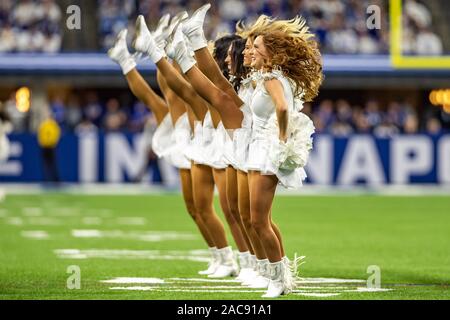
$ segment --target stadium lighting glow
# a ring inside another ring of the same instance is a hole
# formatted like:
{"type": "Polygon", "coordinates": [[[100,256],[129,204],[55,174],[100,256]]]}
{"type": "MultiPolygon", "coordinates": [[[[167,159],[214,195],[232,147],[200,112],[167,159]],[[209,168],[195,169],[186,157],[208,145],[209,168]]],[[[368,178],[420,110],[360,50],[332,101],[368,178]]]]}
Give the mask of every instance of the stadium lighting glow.
{"type": "Polygon", "coordinates": [[[436,93],[436,100],[439,105],[443,105],[443,103],[444,91],[442,90],[438,90],[436,93]]]}
{"type": "Polygon", "coordinates": [[[432,105],[437,106],[438,104],[436,98],[436,92],[434,89],[429,95],[429,99],[432,105]]]}
{"type": "Polygon", "coordinates": [[[30,100],[31,92],[29,88],[27,87],[22,87],[16,91],[16,106],[17,110],[23,113],[25,113],[29,111],[31,105],[30,100]]]}
{"type": "Polygon", "coordinates": [[[443,104],[446,105],[450,105],[450,90],[446,90],[444,91],[443,100],[443,104]]]}
{"type": "Polygon", "coordinates": [[[443,106],[443,110],[447,113],[450,114],[450,104],[447,104],[443,106]]]}
{"type": "Polygon", "coordinates": [[[429,97],[429,101],[430,101],[432,105],[437,106],[445,106],[443,107],[450,105],[450,89],[445,89],[447,90],[434,90],[430,92],[429,97]]]}

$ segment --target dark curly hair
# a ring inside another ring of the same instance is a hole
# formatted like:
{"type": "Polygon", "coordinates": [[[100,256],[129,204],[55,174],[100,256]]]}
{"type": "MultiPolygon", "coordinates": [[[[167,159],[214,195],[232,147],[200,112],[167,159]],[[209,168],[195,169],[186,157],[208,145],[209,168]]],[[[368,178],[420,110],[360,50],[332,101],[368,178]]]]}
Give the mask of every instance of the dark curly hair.
{"type": "Polygon", "coordinates": [[[241,81],[248,75],[249,69],[244,66],[244,57],[243,52],[245,48],[246,43],[246,39],[239,38],[233,41],[231,45],[231,70],[234,77],[232,84],[235,90],[237,91],[239,90],[241,81]]]}
{"type": "Polygon", "coordinates": [[[228,50],[231,44],[234,40],[240,39],[240,37],[236,35],[227,35],[217,39],[214,43],[214,49],[213,56],[219,66],[219,67],[223,74],[228,80],[229,76],[229,72],[226,62],[225,64],[225,60],[228,54],[228,50]]]}

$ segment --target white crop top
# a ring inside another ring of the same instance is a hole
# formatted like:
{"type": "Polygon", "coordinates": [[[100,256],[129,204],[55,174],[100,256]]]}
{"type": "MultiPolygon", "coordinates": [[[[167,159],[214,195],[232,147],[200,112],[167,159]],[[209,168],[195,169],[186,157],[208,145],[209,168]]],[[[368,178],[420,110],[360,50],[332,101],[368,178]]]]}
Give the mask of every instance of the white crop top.
{"type": "Polygon", "coordinates": [[[250,106],[253,113],[253,129],[257,132],[263,132],[270,127],[277,126],[276,111],[276,107],[271,97],[265,87],[265,81],[276,78],[281,82],[285,98],[287,102],[289,112],[294,109],[294,99],[292,86],[289,80],[284,76],[282,72],[278,70],[274,70],[274,71],[266,73],[259,72],[255,77],[257,83],[252,98],[250,106]]]}

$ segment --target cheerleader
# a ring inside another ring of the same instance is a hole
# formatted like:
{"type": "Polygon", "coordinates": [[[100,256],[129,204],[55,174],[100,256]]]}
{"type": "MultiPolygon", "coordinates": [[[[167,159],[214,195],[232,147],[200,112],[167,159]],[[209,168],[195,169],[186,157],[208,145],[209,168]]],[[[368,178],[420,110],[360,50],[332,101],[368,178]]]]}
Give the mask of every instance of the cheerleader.
{"type": "MultiPolygon", "coordinates": [[[[237,133],[245,121],[244,113],[239,106],[245,105],[230,83],[223,75],[207,48],[206,40],[203,34],[203,23],[206,12],[209,8],[209,3],[195,12],[190,19],[182,23],[181,27],[176,29],[173,36],[173,40],[167,51],[168,55],[178,62],[190,83],[199,94],[214,108],[218,111],[222,120],[222,125],[217,132],[216,136],[221,137],[214,143],[218,148],[216,152],[216,156],[222,157],[224,148],[226,144],[227,132],[231,134],[237,133]],[[184,41],[185,36],[188,40],[190,45],[195,52],[195,60],[187,54],[187,47],[184,41]]],[[[246,282],[251,275],[250,270],[255,264],[255,260],[249,253],[245,253],[246,257],[243,255],[241,262],[247,261],[243,269],[247,271],[247,276],[245,273],[240,275],[240,279],[246,282]]],[[[232,180],[234,173],[228,174],[233,170],[227,169],[227,180],[228,199],[231,207],[237,201],[230,196],[230,189],[236,189],[236,182],[232,180]]],[[[263,286],[252,283],[253,287],[267,287],[268,281],[263,286]]],[[[226,157],[232,163],[234,162],[233,155],[226,157]]],[[[261,264],[267,264],[268,260],[261,258],[261,264]]]]}
{"type": "MultiPolygon", "coordinates": [[[[236,42],[236,46],[233,46],[229,60],[233,65],[230,72],[234,73],[233,84],[239,95],[246,104],[240,109],[243,111],[245,119],[242,124],[242,129],[236,131],[234,137],[234,151],[237,162],[238,194],[238,200],[239,208],[247,233],[251,239],[252,245],[256,255],[254,258],[254,269],[243,283],[252,288],[267,288],[269,283],[268,265],[269,261],[267,257],[258,235],[254,229],[251,222],[248,180],[248,175],[245,166],[247,159],[249,142],[251,137],[252,113],[249,107],[254,90],[255,83],[253,79],[256,69],[251,68],[251,52],[253,48],[253,43],[256,34],[266,31],[273,30],[280,30],[293,32],[300,29],[300,20],[296,19],[280,21],[274,20],[267,16],[261,15],[251,26],[246,26],[242,23],[236,24],[236,34],[243,38],[236,42]],[[242,51],[236,49],[240,47],[242,51]]],[[[270,224],[277,237],[285,264],[285,268],[291,275],[291,284],[295,285],[295,276],[297,273],[297,266],[298,260],[294,259],[292,263],[285,254],[281,233],[277,225],[273,221],[270,213],[270,224]]]]}
{"type": "MultiPolygon", "coordinates": [[[[305,40],[309,39],[311,35],[301,19],[297,18],[290,20],[283,20],[279,21],[271,19],[266,16],[261,16],[250,28],[246,28],[243,24],[237,24],[237,34],[247,39],[245,44],[246,46],[242,53],[244,55],[243,64],[249,66],[249,54],[252,49],[254,40],[257,34],[266,32],[279,31],[292,35],[293,37],[305,40]]],[[[272,219],[270,210],[270,216],[269,223],[278,240],[283,262],[282,266],[287,276],[285,278],[286,286],[290,291],[295,285],[295,277],[299,261],[305,257],[301,257],[291,262],[284,254],[283,244],[280,231],[272,219]]],[[[257,277],[244,283],[249,285],[254,288],[265,288],[269,283],[269,277],[267,265],[267,259],[258,259],[257,277]]],[[[244,170],[238,170],[238,176],[244,182],[239,184],[240,204],[240,212],[244,220],[249,206],[246,205],[248,197],[248,192],[245,192],[247,184],[247,176],[244,170]]],[[[239,147],[235,153],[237,158],[239,154],[245,160],[248,141],[247,134],[236,135],[235,131],[234,141],[239,147]]],[[[242,82],[242,87],[240,87],[239,94],[242,99],[248,103],[245,97],[252,96],[251,92],[253,88],[251,77],[249,77],[242,82]]],[[[238,52],[235,52],[230,55],[228,61],[238,63],[229,70],[239,77],[245,74],[245,69],[239,66],[238,52]]],[[[252,245],[257,249],[260,242],[256,235],[252,239],[252,245]]],[[[241,131],[248,132],[245,128],[245,120],[241,131]]],[[[261,252],[259,257],[264,257],[265,252],[261,252]]],[[[299,109],[301,103],[296,99],[299,109]]],[[[235,44],[239,44],[239,41],[235,41],[235,44]]],[[[243,41],[239,45],[242,47],[243,41]]],[[[236,76],[234,80],[236,86],[236,76]]],[[[245,111],[245,107],[240,109],[245,111]]],[[[245,226],[249,230],[250,226],[245,226]]],[[[319,81],[322,78],[320,74],[319,81]]],[[[242,160],[237,162],[243,163],[242,160]]]]}
{"type": "MultiPolygon", "coordinates": [[[[164,77],[167,84],[178,96],[184,100],[195,116],[194,135],[190,146],[187,151],[187,155],[192,161],[192,174],[194,202],[197,210],[204,220],[212,237],[220,257],[219,264],[211,265],[205,273],[211,278],[219,278],[238,274],[238,267],[234,259],[232,250],[227,242],[223,226],[214,211],[213,200],[214,182],[216,182],[222,207],[226,218],[230,225],[236,243],[246,246],[244,240],[238,238],[240,231],[237,225],[232,223],[233,218],[230,214],[226,203],[225,182],[225,165],[218,159],[208,157],[210,150],[209,143],[212,138],[214,127],[213,118],[206,108],[200,108],[201,105],[206,105],[204,101],[176,69],[165,59],[164,45],[159,43],[158,37],[151,35],[146,26],[143,17],[139,15],[136,27],[137,32],[133,44],[136,50],[147,54],[156,65],[159,71],[164,77]]],[[[183,61],[176,60],[183,67],[183,61]]]]}
{"type": "Polygon", "coordinates": [[[227,168],[227,193],[230,203],[237,205],[237,210],[240,216],[245,233],[249,239],[251,251],[247,271],[240,279],[243,285],[246,285],[252,288],[267,288],[268,284],[268,280],[265,276],[265,267],[268,262],[266,255],[258,236],[251,223],[248,181],[245,163],[247,156],[248,145],[251,134],[252,113],[249,107],[249,103],[254,89],[251,82],[249,47],[247,40],[239,37],[239,39],[235,40],[230,47],[227,59],[231,76],[230,80],[235,90],[244,103],[241,107],[244,117],[241,128],[234,131],[233,139],[227,139],[227,152],[226,157],[233,157],[232,166],[227,168]]]}
{"type": "MultiPolygon", "coordinates": [[[[199,94],[219,112],[223,123],[226,128],[231,131],[242,126],[243,117],[243,113],[238,106],[242,106],[243,102],[236,93],[230,83],[224,78],[215,62],[208,51],[202,28],[205,15],[208,5],[201,8],[182,26],[184,34],[189,38],[190,44],[195,52],[199,68],[196,67],[196,61],[188,52],[183,35],[180,31],[180,28],[176,28],[171,43],[168,47],[167,52],[169,56],[178,62],[183,72],[194,88],[197,93],[199,94]]],[[[170,75],[170,68],[163,57],[165,52],[157,47],[155,40],[149,35],[146,42],[149,56],[155,63],[161,72],[169,72],[165,78],[176,79],[176,75],[170,75]]],[[[178,93],[188,99],[192,96],[192,88],[189,83],[184,83],[181,81],[174,81],[173,86],[178,93]]]]}
{"type": "MultiPolygon", "coordinates": [[[[136,97],[150,108],[155,116],[158,126],[152,140],[152,148],[157,155],[164,158],[179,170],[182,192],[187,211],[195,222],[202,236],[210,249],[212,257],[212,261],[218,261],[218,256],[217,249],[206,225],[201,216],[196,209],[194,202],[192,178],[191,164],[184,154],[173,146],[183,144],[183,141],[189,141],[191,131],[189,118],[186,109],[184,102],[173,93],[167,85],[163,77],[158,72],[157,80],[166,101],[156,94],[138,72],[136,68],[136,61],[128,51],[126,40],[127,30],[122,30],[119,34],[115,44],[108,52],[108,54],[112,60],[119,64],[131,90],[136,97]]],[[[155,33],[159,34],[164,27],[167,27],[168,16],[164,16],[161,21],[155,33]]]]}
{"type": "MultiPolygon", "coordinates": [[[[202,28],[205,15],[210,5],[205,5],[198,10],[187,22],[183,22],[182,29],[184,34],[188,39],[195,52],[196,62],[185,54],[186,50],[183,37],[175,32],[171,53],[174,59],[184,66],[185,74],[200,95],[221,113],[222,121],[227,129],[239,128],[236,130],[229,130],[232,136],[248,136],[249,118],[249,110],[228,80],[224,78],[215,62],[207,50],[202,28]],[[198,68],[194,65],[198,62],[198,68]]],[[[254,256],[249,258],[248,269],[248,274],[241,277],[242,282],[254,288],[268,288],[268,261],[263,249],[255,238],[255,243],[260,249],[257,264],[254,256]],[[259,273],[250,272],[250,268],[256,266],[259,273]]],[[[241,205],[244,209],[242,211],[250,231],[257,238],[249,217],[248,184],[245,176],[241,173],[241,205]]],[[[227,188],[230,205],[236,202],[235,197],[230,196],[236,188],[233,169],[228,168],[227,173],[227,188]]],[[[234,153],[240,155],[246,154],[245,149],[245,143],[238,143],[244,147],[234,153]]],[[[243,99],[250,96],[251,91],[242,90],[243,99]]],[[[257,25],[265,25],[267,19],[259,19],[257,25]]],[[[220,148],[226,145],[225,140],[221,140],[220,148]]],[[[249,89],[250,80],[245,85],[249,89]]],[[[231,154],[231,162],[236,161],[231,154]]],[[[241,161],[241,169],[245,170],[241,161]]],[[[274,230],[279,230],[274,224],[274,230]]],[[[233,167],[238,168],[238,163],[233,167]]]]}
{"type": "Polygon", "coordinates": [[[10,151],[10,143],[7,134],[11,133],[13,128],[11,122],[10,123],[10,118],[6,111],[6,107],[5,109],[3,105],[0,101],[0,162],[1,162],[8,159],[10,151]]]}
{"type": "MultiPolygon", "coordinates": [[[[10,143],[7,134],[12,132],[13,127],[10,121],[10,118],[6,111],[1,101],[0,104],[0,163],[7,160],[9,156],[10,152],[10,143]]],[[[5,199],[5,193],[3,189],[0,189],[0,203],[5,199]]]]}
{"type": "Polygon", "coordinates": [[[304,169],[312,144],[313,125],[311,120],[301,112],[302,101],[310,101],[317,96],[322,79],[322,63],[317,44],[302,23],[302,28],[296,31],[304,36],[296,36],[286,31],[271,31],[258,34],[253,43],[251,67],[260,70],[257,76],[255,92],[252,97],[251,107],[253,114],[252,139],[251,139],[246,167],[249,173],[250,203],[252,222],[262,242],[269,260],[270,280],[268,291],[263,297],[275,297],[288,293],[291,289],[283,263],[280,243],[270,223],[268,223],[275,191],[278,184],[288,188],[299,188],[306,177],[304,169]]]}
{"type": "MultiPolygon", "coordinates": [[[[315,129],[311,120],[300,112],[303,100],[310,101],[316,96],[322,79],[320,54],[317,49],[317,45],[301,20],[293,19],[299,27],[293,31],[290,25],[286,24],[281,30],[270,30],[256,37],[252,53],[252,67],[258,70],[256,87],[251,99],[252,119],[252,134],[246,165],[249,181],[251,222],[260,239],[269,261],[267,274],[271,276],[265,297],[277,297],[290,292],[294,285],[291,274],[282,258],[281,242],[270,222],[271,208],[276,187],[279,183],[288,188],[299,187],[306,176],[304,169],[312,143],[311,136],[315,129]]],[[[178,37],[179,41],[174,41],[173,57],[178,61],[191,84],[201,96],[217,109],[226,128],[231,129],[239,128],[244,116],[238,106],[242,106],[242,100],[229,91],[226,86],[221,90],[204,77],[195,65],[186,54],[182,38],[178,37]]],[[[202,34],[194,32],[202,28],[198,22],[195,29],[189,25],[187,32],[183,29],[194,48],[201,49],[202,34]]],[[[197,62],[199,58],[196,50],[197,62]]]]}
{"type": "MultiPolygon", "coordinates": [[[[286,31],[271,31],[258,36],[255,40],[252,52],[252,67],[259,69],[273,67],[275,62],[279,67],[273,72],[261,72],[257,80],[257,84],[251,100],[253,123],[248,159],[245,166],[249,173],[250,208],[252,224],[259,237],[270,262],[268,266],[270,277],[269,287],[265,297],[276,297],[291,290],[292,285],[282,257],[280,243],[269,221],[271,205],[278,182],[288,187],[299,186],[305,177],[303,168],[311,145],[311,135],[314,129],[310,120],[304,115],[299,113],[302,95],[310,100],[315,96],[321,81],[321,67],[320,56],[315,46],[304,29],[298,30],[295,34],[291,34],[286,31]],[[266,38],[271,40],[278,37],[285,40],[280,51],[286,55],[281,56],[268,45],[277,42],[270,42],[265,49],[260,42],[266,38]],[[284,73],[285,71],[292,80],[288,80],[284,73]],[[262,54],[266,54],[265,59],[261,59],[262,54]]],[[[204,14],[194,16],[183,25],[183,31],[189,40],[199,64],[188,54],[184,38],[179,32],[179,28],[175,28],[172,42],[167,51],[168,55],[177,61],[190,83],[184,84],[176,89],[189,98],[193,87],[197,93],[219,112],[224,126],[232,135],[234,130],[242,127],[243,113],[239,108],[243,103],[232,87],[225,84],[221,90],[220,83],[211,81],[205,70],[200,70],[203,63],[210,63],[206,57],[200,65],[200,52],[206,56],[208,50],[202,50],[206,45],[202,30],[204,14]]],[[[149,55],[161,71],[168,67],[163,58],[164,54],[149,37],[147,42],[149,55]]],[[[211,65],[210,71],[214,69],[215,65],[211,65]]]]}

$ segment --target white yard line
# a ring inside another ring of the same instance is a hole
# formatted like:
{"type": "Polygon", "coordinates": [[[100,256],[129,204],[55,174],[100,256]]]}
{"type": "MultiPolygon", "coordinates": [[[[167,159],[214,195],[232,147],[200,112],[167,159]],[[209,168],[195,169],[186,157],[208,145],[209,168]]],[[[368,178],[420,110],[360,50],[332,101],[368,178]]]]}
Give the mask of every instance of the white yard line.
{"type": "Polygon", "coordinates": [[[179,260],[203,262],[208,262],[210,257],[205,257],[193,255],[188,251],[184,252],[181,254],[176,251],[167,251],[161,252],[157,250],[115,250],[93,249],[82,250],[76,249],[58,249],[53,252],[60,258],[65,259],[90,259],[94,258],[113,259],[131,259],[154,260],[179,260]]]}
{"type": "Polygon", "coordinates": [[[161,284],[166,282],[162,279],[158,278],[146,278],[126,277],[120,277],[112,279],[99,281],[105,283],[126,284],[161,284]]]}
{"type": "Polygon", "coordinates": [[[113,290],[123,290],[140,291],[152,291],[155,289],[151,287],[138,286],[134,286],[132,287],[112,287],[108,289],[113,290]]]}
{"type": "Polygon", "coordinates": [[[7,217],[6,219],[5,217],[5,222],[10,225],[14,225],[19,226],[24,224],[24,222],[22,218],[18,217],[7,217]]]}
{"type": "Polygon", "coordinates": [[[108,289],[113,290],[123,290],[146,291],[153,291],[176,292],[182,292],[205,293],[254,293],[265,292],[265,290],[237,290],[231,289],[233,290],[217,289],[190,289],[168,288],[151,287],[139,286],[131,286],[129,287],[112,287],[108,289]]]}
{"type": "Polygon", "coordinates": [[[354,290],[346,290],[349,292],[384,292],[391,291],[394,289],[382,288],[373,288],[359,287],[361,288],[357,288],[354,290]]]}
{"type": "Polygon", "coordinates": [[[32,225],[51,226],[61,225],[63,224],[61,220],[55,218],[43,217],[28,217],[27,221],[26,219],[26,224],[32,225]]]}
{"type": "Polygon", "coordinates": [[[97,217],[83,217],[82,219],[82,223],[86,225],[101,225],[103,221],[102,220],[101,218],[97,217]]]}
{"type": "Polygon", "coordinates": [[[346,279],[328,278],[302,278],[301,280],[297,281],[298,284],[317,283],[362,283],[366,282],[365,280],[355,279],[346,279]]]}
{"type": "Polygon", "coordinates": [[[222,283],[240,283],[240,281],[232,279],[214,279],[196,278],[171,278],[167,279],[170,281],[181,282],[202,282],[215,283],[213,282],[222,283]]]}
{"type": "Polygon", "coordinates": [[[124,217],[120,218],[117,218],[117,223],[121,225],[143,225],[147,222],[145,218],[141,217],[124,217]]]}
{"type": "Polygon", "coordinates": [[[64,217],[69,217],[78,216],[80,213],[80,208],[74,207],[61,207],[55,206],[57,207],[49,207],[51,211],[53,211],[51,215],[53,216],[64,217]]]}
{"type": "MultiPolygon", "coordinates": [[[[277,194],[292,196],[343,196],[366,195],[405,196],[428,196],[433,195],[446,196],[450,195],[450,185],[429,185],[425,184],[397,185],[382,185],[374,187],[360,186],[324,186],[307,184],[299,190],[286,190],[282,188],[277,188],[277,194]]],[[[128,196],[173,194],[175,190],[168,190],[158,186],[146,185],[106,184],[64,184],[64,188],[58,190],[59,193],[97,196],[98,195],[109,195],[128,196]]],[[[38,184],[30,184],[8,184],[8,188],[2,190],[6,195],[10,194],[15,195],[44,194],[49,191],[38,184]]]]}
{"type": "Polygon", "coordinates": [[[43,215],[43,211],[42,208],[38,207],[24,207],[23,209],[22,207],[22,212],[23,216],[30,217],[38,217],[43,215]]]}
{"type": "Polygon", "coordinates": [[[83,229],[75,229],[71,231],[71,236],[78,238],[108,238],[127,239],[144,241],[153,242],[157,242],[175,240],[195,240],[198,238],[196,235],[189,233],[185,233],[174,231],[133,231],[111,230],[83,229]]]}
{"type": "Polygon", "coordinates": [[[316,297],[327,297],[338,296],[342,293],[295,293],[293,294],[303,296],[316,297]]]}
{"type": "Polygon", "coordinates": [[[40,240],[47,239],[49,238],[49,234],[45,231],[37,230],[31,231],[23,231],[21,232],[21,236],[32,239],[40,240]]]}

